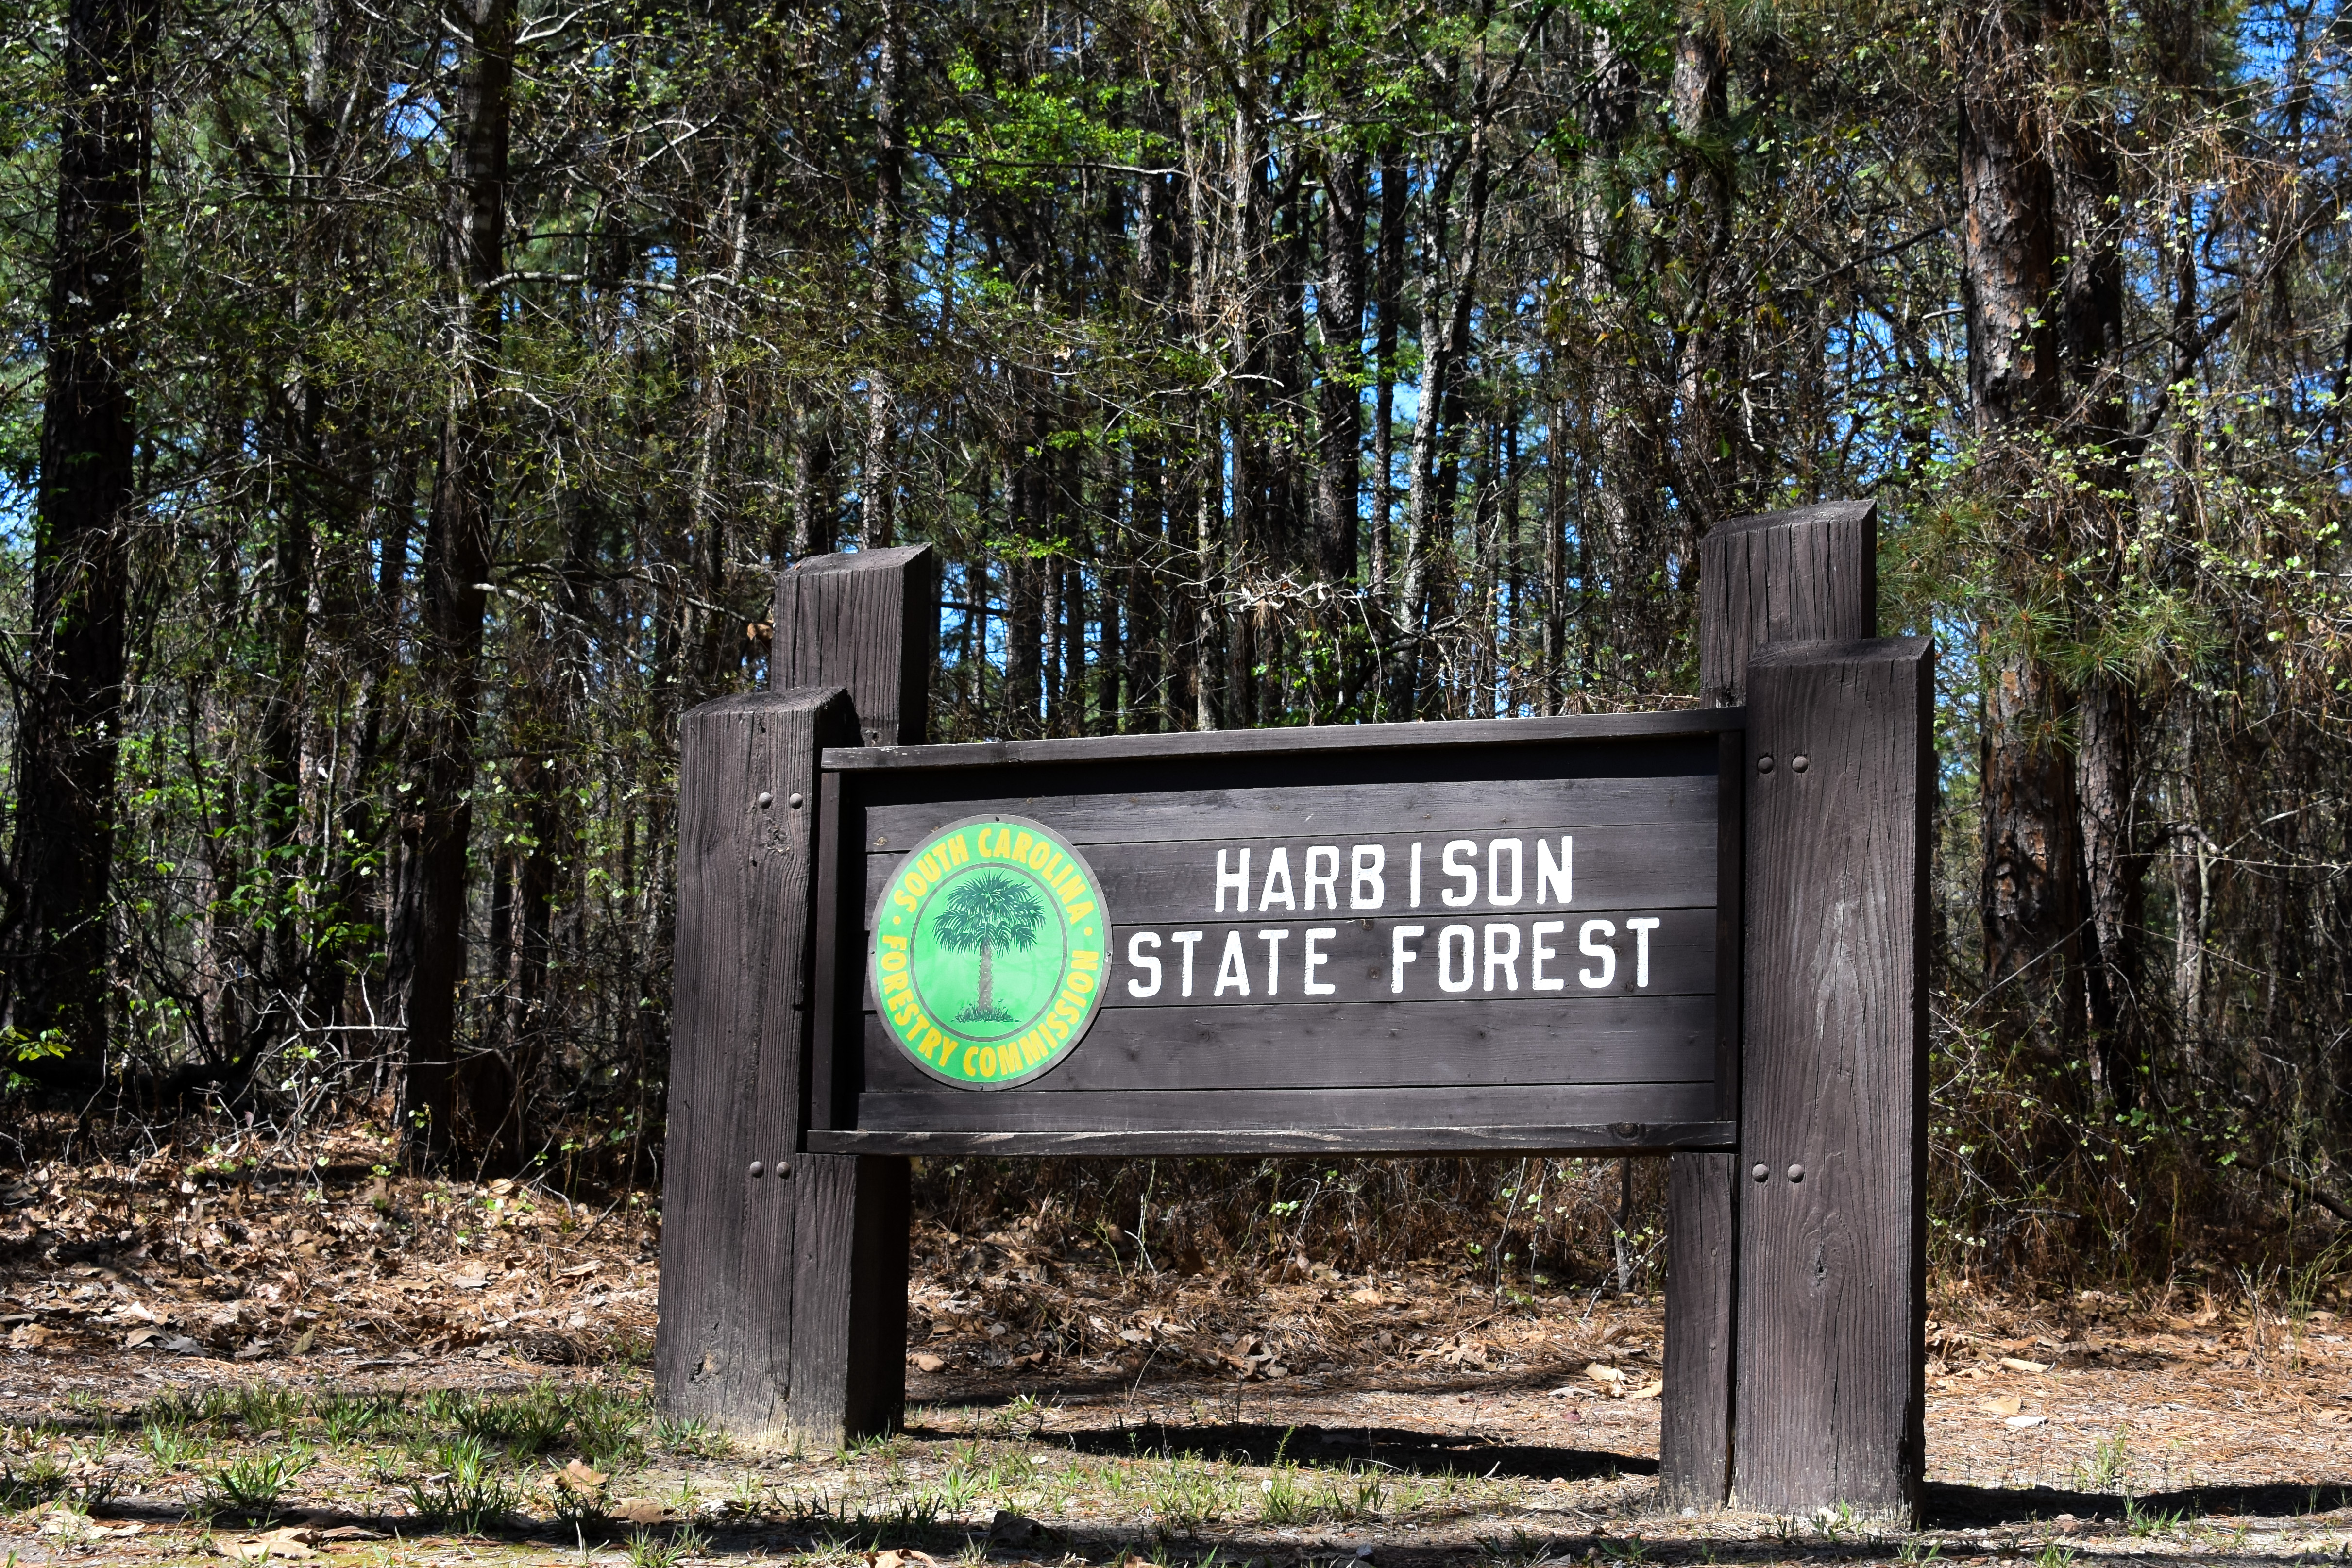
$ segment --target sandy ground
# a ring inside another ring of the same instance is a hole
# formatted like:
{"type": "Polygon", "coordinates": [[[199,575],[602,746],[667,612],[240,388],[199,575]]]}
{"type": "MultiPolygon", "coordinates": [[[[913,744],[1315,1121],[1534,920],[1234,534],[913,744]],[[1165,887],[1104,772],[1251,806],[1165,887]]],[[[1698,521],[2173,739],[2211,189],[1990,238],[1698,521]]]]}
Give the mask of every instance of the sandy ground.
{"type": "Polygon", "coordinates": [[[1371,1276],[1307,1268],[1135,1277],[1012,1234],[918,1237],[905,1431],[840,1453],[758,1448],[654,1419],[646,1366],[657,1284],[655,1233],[626,1203],[590,1211],[509,1184],[420,1186],[354,1179],[260,1192],[164,1191],[143,1211],[135,1171],[119,1200],[53,1176],[8,1192],[0,1324],[0,1550],[16,1562],[177,1563],[274,1551],[281,1561],[679,1563],[799,1557],[887,1568],[953,1561],[1232,1563],[1879,1561],[1985,1557],[2352,1561],[2352,1347],[2336,1317],[2181,1290],[2015,1300],[1943,1287],[1929,1332],[1928,1495],[1916,1528],[1855,1518],[1664,1513],[1654,1507],[1661,1310],[1654,1301],[1525,1287],[1433,1260],[1371,1276]],[[449,1496],[453,1474],[482,1479],[495,1506],[469,1521],[417,1504],[449,1496]],[[284,1460],[288,1471],[261,1507],[224,1507],[226,1481],[284,1460]]]}

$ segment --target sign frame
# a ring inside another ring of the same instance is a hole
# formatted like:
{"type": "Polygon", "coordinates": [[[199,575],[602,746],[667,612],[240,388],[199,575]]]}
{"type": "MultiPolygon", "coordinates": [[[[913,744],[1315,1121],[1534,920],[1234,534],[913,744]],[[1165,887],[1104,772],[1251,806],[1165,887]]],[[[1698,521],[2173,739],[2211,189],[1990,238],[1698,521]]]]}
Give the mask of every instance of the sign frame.
{"type": "Polygon", "coordinates": [[[1609,1155],[1731,1149],[1738,1143],[1742,932],[1743,708],[1715,707],[1626,714],[1134,736],[948,746],[827,747],[820,755],[810,1152],[867,1155],[988,1155],[1562,1154],[1609,1155]],[[1229,777],[1235,790],[1307,789],[1350,768],[1377,768],[1385,781],[1440,786],[1502,774],[1529,781],[1592,777],[1676,754],[1701,763],[1656,775],[1679,779],[1700,777],[1710,748],[1715,788],[1713,1092],[1703,1109],[1645,1114],[1630,1106],[1666,1101],[1663,1085],[1518,1084],[1505,1093],[1435,1084],[1370,1090],[1307,1083],[1188,1091],[1176,1084],[1086,1097],[1085,1113],[1068,1093],[1018,1087],[889,1095],[865,1092],[878,1064],[867,1054],[869,882],[865,864],[868,807],[930,805],[941,826],[972,815],[974,802],[1046,817],[1054,799],[1144,791],[1172,769],[1229,777]],[[926,1126],[919,1102],[955,1125],[926,1126]],[[1095,1125],[1105,1108],[1133,1125],[1095,1125]],[[1567,760],[1569,771],[1545,772],[1552,758],[1567,760]]]}

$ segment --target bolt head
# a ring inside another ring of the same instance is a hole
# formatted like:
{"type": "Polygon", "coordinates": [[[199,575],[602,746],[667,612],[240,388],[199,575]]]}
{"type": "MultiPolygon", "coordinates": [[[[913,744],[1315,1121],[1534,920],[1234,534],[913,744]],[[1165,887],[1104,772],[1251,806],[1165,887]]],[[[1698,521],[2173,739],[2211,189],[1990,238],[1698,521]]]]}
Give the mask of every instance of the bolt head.
{"type": "Polygon", "coordinates": [[[793,792],[788,798],[788,804],[791,809],[798,810],[802,808],[804,803],[804,797],[799,792],[793,792]]]}
{"type": "Polygon", "coordinates": [[[1757,764],[1757,771],[1761,775],[1768,775],[1773,771],[1774,760],[1769,753],[1759,756],[1757,764]]]}
{"type": "Polygon", "coordinates": [[[761,791],[757,797],[756,805],[762,810],[769,809],[773,803],[773,794],[767,791],[761,791]]]}
{"type": "Polygon", "coordinates": [[[1790,765],[1793,771],[1802,773],[1808,770],[1809,765],[1809,758],[1803,754],[1799,754],[1792,758],[1790,765]]]}
{"type": "Polygon", "coordinates": [[[1801,1182],[1804,1177],[1805,1172],[1804,1167],[1800,1164],[1792,1164],[1788,1167],[1787,1176],[1789,1180],[1793,1183],[1801,1182]]]}
{"type": "Polygon", "coordinates": [[[763,1176],[765,1173],[765,1166],[762,1161],[753,1160],[749,1166],[749,1174],[751,1178],[758,1178],[763,1176]]]}
{"type": "Polygon", "coordinates": [[[1769,1180],[1769,1167],[1761,1162],[1752,1166],[1751,1176],[1754,1181],[1761,1183],[1769,1180]]]}

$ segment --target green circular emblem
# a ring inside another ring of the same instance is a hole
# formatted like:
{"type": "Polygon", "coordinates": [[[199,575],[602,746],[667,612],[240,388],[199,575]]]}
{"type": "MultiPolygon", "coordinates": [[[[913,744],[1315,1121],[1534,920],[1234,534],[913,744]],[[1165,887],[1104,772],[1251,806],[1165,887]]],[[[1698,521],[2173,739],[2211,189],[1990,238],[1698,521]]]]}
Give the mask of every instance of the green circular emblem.
{"type": "Polygon", "coordinates": [[[1099,1006],[1109,926],[1101,886],[1079,852],[1054,830],[1024,818],[988,817],[960,821],[936,831],[904,858],[887,885],[875,915],[869,980],[885,1028],[906,1054],[928,1074],[962,1088],[1003,1088],[1029,1081],[1061,1061],[1084,1035],[1099,1006]]]}

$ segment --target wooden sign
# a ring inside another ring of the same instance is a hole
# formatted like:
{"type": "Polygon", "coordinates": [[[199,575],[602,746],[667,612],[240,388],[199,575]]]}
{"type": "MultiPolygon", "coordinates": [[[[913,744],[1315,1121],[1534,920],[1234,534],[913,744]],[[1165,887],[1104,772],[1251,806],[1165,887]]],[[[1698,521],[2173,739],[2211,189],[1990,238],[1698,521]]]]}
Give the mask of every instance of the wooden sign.
{"type": "Polygon", "coordinates": [[[1935,789],[1932,649],[1924,638],[1875,638],[1875,510],[1864,502],[1720,522],[1700,540],[1700,711],[924,747],[939,601],[926,546],[814,558],[779,579],[771,690],[702,704],[680,724],[678,898],[656,1380],[666,1416],[833,1446],[895,1426],[904,1401],[909,1160],[919,1153],[1652,1152],[1671,1154],[1659,1505],[1772,1511],[1916,1510],[1923,1489],[1928,851],[1935,789]]]}
{"type": "Polygon", "coordinates": [[[825,1082],[809,1146],[839,1152],[1079,1148],[1136,1152],[1674,1149],[1730,1146],[1736,989],[1739,710],[947,747],[834,748],[822,753],[821,897],[837,915],[820,933],[816,1029],[825,1082]]]}

